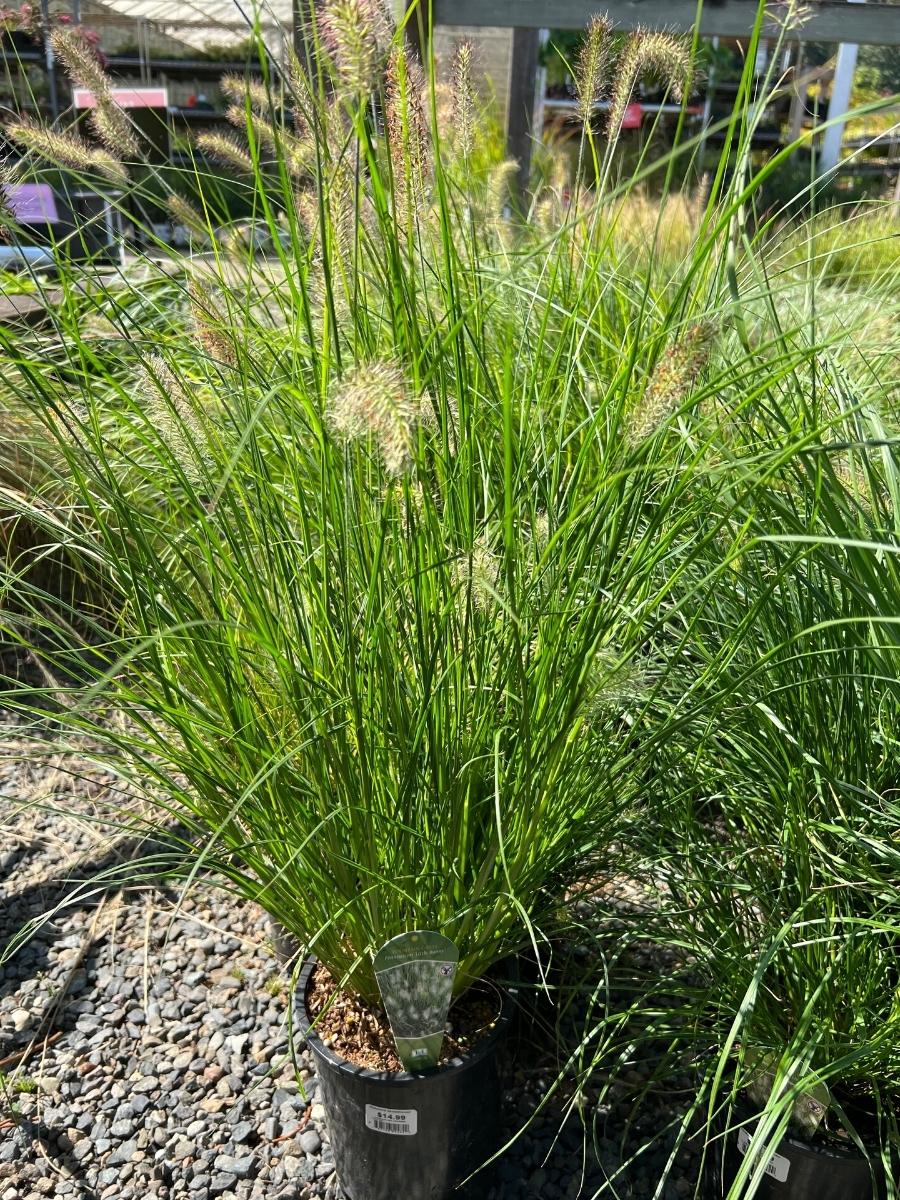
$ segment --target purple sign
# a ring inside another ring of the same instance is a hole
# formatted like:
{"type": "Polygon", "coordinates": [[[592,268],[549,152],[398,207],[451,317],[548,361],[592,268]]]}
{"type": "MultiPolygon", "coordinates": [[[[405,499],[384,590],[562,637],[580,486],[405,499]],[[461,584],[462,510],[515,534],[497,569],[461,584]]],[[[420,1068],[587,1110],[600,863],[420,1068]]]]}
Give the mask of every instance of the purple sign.
{"type": "Polygon", "coordinates": [[[23,224],[38,224],[49,223],[54,224],[59,221],[55,197],[51,186],[46,184],[12,184],[4,188],[9,208],[17,221],[23,224]]]}

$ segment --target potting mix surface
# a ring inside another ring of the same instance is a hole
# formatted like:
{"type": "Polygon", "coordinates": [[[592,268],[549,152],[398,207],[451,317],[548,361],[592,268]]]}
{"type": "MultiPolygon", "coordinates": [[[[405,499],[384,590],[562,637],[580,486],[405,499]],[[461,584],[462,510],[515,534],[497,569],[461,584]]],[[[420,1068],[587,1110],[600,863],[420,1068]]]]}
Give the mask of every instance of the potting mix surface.
{"type": "MultiPolygon", "coordinates": [[[[316,1032],[326,1046],[341,1057],[356,1065],[380,1072],[395,1072],[404,1070],[397,1056],[389,1021],[383,1011],[373,1009],[356,996],[345,992],[336,992],[334,980],[322,964],[318,964],[313,974],[308,995],[309,1011],[316,1019],[316,1032]]],[[[493,1031],[500,1009],[499,994],[488,984],[478,984],[469,989],[451,1006],[440,1062],[443,1066],[470,1053],[493,1031]]]]}

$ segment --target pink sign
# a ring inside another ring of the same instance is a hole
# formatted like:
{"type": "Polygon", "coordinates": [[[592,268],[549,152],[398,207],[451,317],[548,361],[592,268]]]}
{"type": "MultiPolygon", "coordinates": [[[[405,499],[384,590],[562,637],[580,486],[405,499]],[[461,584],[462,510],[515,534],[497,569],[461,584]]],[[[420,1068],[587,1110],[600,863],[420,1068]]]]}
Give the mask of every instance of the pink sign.
{"type": "Polygon", "coordinates": [[[623,116],[622,125],[622,129],[633,129],[640,128],[642,123],[642,115],[643,111],[640,103],[634,102],[626,106],[623,116]]]}
{"type": "MultiPolygon", "coordinates": [[[[113,88],[110,93],[115,102],[125,109],[144,108],[168,108],[168,93],[166,88],[113,88]]],[[[73,93],[73,101],[76,109],[87,109],[96,107],[96,98],[90,90],[85,88],[74,88],[73,93]]]]}
{"type": "Polygon", "coordinates": [[[18,222],[25,224],[57,223],[59,220],[54,193],[50,185],[42,184],[17,184],[6,186],[4,190],[10,210],[18,222]]]}

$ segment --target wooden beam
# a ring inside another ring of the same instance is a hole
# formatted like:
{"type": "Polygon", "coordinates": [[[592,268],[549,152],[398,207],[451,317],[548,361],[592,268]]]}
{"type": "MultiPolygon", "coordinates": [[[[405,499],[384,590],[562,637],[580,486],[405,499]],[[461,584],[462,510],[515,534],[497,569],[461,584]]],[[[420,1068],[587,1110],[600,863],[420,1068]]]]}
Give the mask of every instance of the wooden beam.
{"type": "Polygon", "coordinates": [[[539,34],[537,28],[514,28],[509,83],[507,119],[507,150],[509,157],[518,160],[517,188],[520,201],[525,199],[530,173],[536,92],[536,85],[539,51],[539,34]]]}
{"type": "MultiPolygon", "coordinates": [[[[641,25],[686,33],[693,29],[696,13],[696,0],[577,0],[432,0],[434,23],[479,26],[508,26],[514,21],[516,27],[583,28],[597,11],[607,13],[618,28],[628,30],[641,25]]],[[[790,31],[787,35],[791,40],[837,42],[845,41],[849,32],[859,44],[900,45],[900,4],[875,3],[851,4],[844,0],[817,0],[808,6],[809,16],[804,24],[790,31]]],[[[752,31],[756,9],[755,0],[727,0],[714,4],[707,0],[702,12],[700,30],[704,36],[745,37],[752,31]]],[[[788,5],[776,2],[770,5],[776,19],[765,23],[762,36],[774,36],[777,31],[777,17],[788,5]]]]}

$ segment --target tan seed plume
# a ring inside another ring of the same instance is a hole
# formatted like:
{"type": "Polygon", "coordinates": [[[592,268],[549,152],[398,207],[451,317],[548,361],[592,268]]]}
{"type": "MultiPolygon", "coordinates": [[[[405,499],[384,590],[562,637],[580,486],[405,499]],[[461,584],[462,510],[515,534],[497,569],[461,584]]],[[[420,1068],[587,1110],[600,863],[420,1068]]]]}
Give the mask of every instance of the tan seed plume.
{"type": "Polygon", "coordinates": [[[455,582],[461,590],[464,600],[471,596],[472,607],[480,611],[486,611],[495,604],[500,572],[500,560],[490,547],[487,537],[482,532],[475,540],[470,552],[456,560],[454,567],[455,582]]]}
{"type": "Polygon", "coordinates": [[[710,322],[700,322],[689,328],[679,340],[665,351],[654,367],[640,404],[630,417],[626,430],[626,440],[633,446],[639,445],[659,429],[681,406],[691,393],[709,360],[715,336],[715,328],[710,322]]]}
{"type": "Polygon", "coordinates": [[[238,361],[233,340],[226,334],[227,320],[219,310],[209,289],[196,280],[192,280],[188,287],[191,315],[195,337],[207,356],[217,363],[229,367],[235,367],[238,361]]]}
{"type": "Polygon", "coordinates": [[[331,429],[341,440],[350,441],[371,437],[377,446],[386,470],[393,475],[399,475],[408,469],[412,461],[415,430],[419,416],[419,406],[411,395],[405,376],[399,365],[391,362],[374,362],[357,366],[345,374],[335,389],[327,407],[327,416],[331,429]]]}
{"type": "Polygon", "coordinates": [[[601,98],[606,86],[610,61],[610,39],[612,24],[608,17],[596,15],[590,21],[575,69],[575,78],[577,105],[577,116],[586,131],[590,128],[594,106],[601,98]]]}
{"type": "Polygon", "coordinates": [[[210,235],[207,223],[202,213],[183,197],[176,193],[171,193],[167,199],[167,206],[170,216],[175,223],[184,225],[189,232],[199,239],[208,240],[210,235]]]}
{"type": "Polygon", "coordinates": [[[97,173],[111,182],[125,186],[128,182],[128,174],[123,164],[106,151],[89,147],[80,139],[70,134],[39,126],[28,119],[24,118],[5,125],[5,132],[14,141],[25,149],[37,154],[51,162],[86,173],[97,173]]]}
{"type": "Polygon", "coordinates": [[[380,0],[326,0],[322,17],[322,27],[325,44],[331,55],[339,79],[346,92],[355,95],[365,95],[373,88],[387,56],[393,36],[393,21],[386,5],[380,0]]]}
{"type": "Polygon", "coordinates": [[[626,107],[630,102],[636,82],[645,75],[652,75],[670,89],[675,99],[679,100],[689,80],[691,69],[689,45],[684,40],[669,34],[638,29],[630,36],[620,57],[614,83],[608,119],[609,138],[618,138],[626,107]]]}
{"type": "Polygon", "coordinates": [[[140,145],[133,126],[126,113],[112,96],[108,78],[91,48],[73,29],[56,28],[50,38],[55,54],[63,64],[67,74],[80,86],[89,90],[94,97],[95,107],[89,110],[89,121],[99,140],[116,155],[139,156],[140,145]]]}
{"type": "Polygon", "coordinates": [[[235,76],[228,76],[221,82],[222,89],[232,102],[226,110],[226,117],[232,125],[241,130],[250,129],[257,142],[275,157],[281,153],[290,173],[298,177],[308,171],[315,154],[315,143],[305,122],[300,126],[294,121],[296,133],[292,133],[274,118],[273,102],[263,85],[256,81],[244,81],[235,76]]]}
{"type": "Polygon", "coordinates": [[[406,230],[412,227],[415,214],[424,204],[427,179],[430,173],[431,159],[429,132],[424,106],[426,88],[423,73],[417,59],[401,46],[393,49],[387,71],[386,102],[386,130],[392,165],[396,214],[406,230]]]}
{"type": "Polygon", "coordinates": [[[205,133],[198,136],[196,144],[203,152],[226,166],[230,166],[245,174],[252,174],[254,169],[252,160],[244,147],[234,138],[226,134],[210,133],[205,133]]]}
{"type": "Polygon", "coordinates": [[[168,447],[189,480],[195,484],[201,482],[205,469],[211,465],[213,458],[209,442],[209,433],[197,407],[195,399],[164,358],[159,355],[152,355],[140,372],[139,385],[144,402],[143,411],[149,425],[168,447]]]}
{"type": "Polygon", "coordinates": [[[454,55],[452,71],[452,128],[460,154],[465,159],[469,158],[474,148],[476,100],[472,75],[473,57],[473,48],[471,42],[463,41],[458,44],[454,55]]]}

